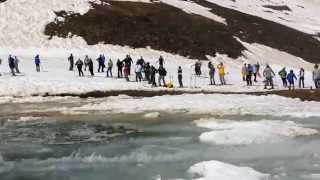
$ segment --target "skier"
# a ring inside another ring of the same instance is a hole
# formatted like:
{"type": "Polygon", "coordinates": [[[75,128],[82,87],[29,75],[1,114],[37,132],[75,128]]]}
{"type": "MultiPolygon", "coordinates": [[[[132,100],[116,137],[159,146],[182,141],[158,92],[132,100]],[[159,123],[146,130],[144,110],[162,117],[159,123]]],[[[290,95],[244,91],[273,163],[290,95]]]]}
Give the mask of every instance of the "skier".
{"type": "Polygon", "coordinates": [[[264,89],[267,89],[267,86],[270,85],[272,90],[273,88],[274,90],[273,79],[273,78],[275,75],[274,71],[273,71],[269,65],[267,65],[263,72],[263,76],[265,77],[265,85],[264,89]]]}
{"type": "Polygon", "coordinates": [[[119,78],[123,78],[123,72],[122,74],[123,66],[123,62],[119,61],[121,60],[119,58],[117,61],[118,77],[119,78]]]}
{"type": "Polygon", "coordinates": [[[84,61],[84,68],[85,66],[84,71],[86,71],[88,66],[89,66],[89,60],[90,60],[88,56],[89,55],[86,55],[84,61]]]}
{"type": "Polygon", "coordinates": [[[197,76],[201,76],[202,72],[201,74],[201,62],[199,59],[195,64],[195,73],[197,76]]]}
{"type": "Polygon", "coordinates": [[[305,86],[304,80],[305,72],[304,68],[300,68],[299,75],[299,88],[302,88],[300,87],[304,88],[305,86]]]}
{"type": "Polygon", "coordinates": [[[167,74],[167,73],[166,69],[162,66],[160,66],[158,70],[159,76],[158,80],[159,86],[163,86],[161,84],[161,80],[163,83],[164,88],[166,86],[165,77],[167,74]]]}
{"type": "Polygon", "coordinates": [[[89,58],[87,62],[87,65],[89,69],[89,71],[92,77],[93,75],[94,77],[94,71],[93,62],[91,58],[89,58]]]}
{"type": "Polygon", "coordinates": [[[11,71],[12,76],[16,76],[14,69],[15,71],[15,62],[13,61],[15,61],[13,57],[10,55],[9,54],[8,63],[9,67],[11,71]]]}
{"type": "Polygon", "coordinates": [[[69,58],[68,56],[69,65],[70,63],[69,67],[69,71],[73,71],[74,61],[74,59],[73,54],[70,54],[69,58]]]}
{"type": "Polygon", "coordinates": [[[319,89],[320,87],[320,71],[319,66],[317,63],[314,67],[313,74],[313,78],[315,85],[316,89],[319,89]]]}
{"type": "Polygon", "coordinates": [[[158,61],[159,65],[160,68],[162,66],[163,68],[164,64],[164,58],[161,56],[160,56],[158,61]]]}
{"type": "Polygon", "coordinates": [[[219,73],[219,77],[220,79],[221,85],[226,85],[225,76],[225,69],[223,63],[221,62],[217,67],[219,73]]]}
{"type": "Polygon", "coordinates": [[[210,62],[208,64],[209,73],[210,81],[210,85],[215,85],[215,69],[214,65],[210,62]]]}
{"type": "Polygon", "coordinates": [[[82,70],[82,67],[84,63],[83,62],[80,58],[79,58],[76,63],[75,66],[76,64],[79,73],[79,77],[84,76],[84,74],[82,70]]]}
{"type": "Polygon", "coordinates": [[[242,73],[241,71],[242,75],[243,81],[246,81],[247,75],[247,64],[245,63],[242,68],[242,73]]]}
{"type": "Polygon", "coordinates": [[[295,88],[294,84],[294,80],[297,80],[297,78],[293,70],[290,70],[290,72],[287,76],[287,79],[289,83],[289,90],[292,90],[290,89],[294,90],[295,88]]]}
{"type": "Polygon", "coordinates": [[[147,81],[150,83],[150,64],[151,63],[147,62],[144,67],[145,79],[147,81]]]}
{"type": "Polygon", "coordinates": [[[137,83],[138,81],[141,82],[142,78],[142,67],[141,63],[137,62],[135,67],[136,81],[137,83]]]}
{"type": "Polygon", "coordinates": [[[248,64],[247,69],[247,74],[246,78],[247,82],[247,86],[252,86],[252,80],[253,68],[251,64],[248,64]]]}
{"type": "Polygon", "coordinates": [[[156,80],[156,75],[157,71],[155,67],[153,66],[151,66],[150,69],[150,80],[149,84],[152,84],[152,87],[156,87],[157,86],[156,82],[155,78],[156,80]]]}
{"type": "Polygon", "coordinates": [[[111,59],[111,57],[108,62],[107,75],[107,77],[109,77],[109,73],[110,73],[110,77],[112,77],[112,74],[113,62],[111,59]]]}
{"type": "Polygon", "coordinates": [[[34,60],[36,67],[36,71],[39,72],[40,72],[40,65],[41,61],[40,60],[40,56],[38,55],[36,55],[34,59],[34,60]]]}
{"type": "Polygon", "coordinates": [[[284,86],[286,89],[287,85],[287,72],[285,67],[278,72],[280,73],[278,73],[282,81],[283,84],[283,88],[284,86]]]}
{"type": "Polygon", "coordinates": [[[17,56],[15,56],[14,60],[14,64],[16,72],[17,73],[19,74],[20,73],[19,66],[19,60],[17,56]]]}
{"type": "Polygon", "coordinates": [[[183,79],[182,81],[183,78],[182,73],[182,69],[180,65],[178,68],[178,75],[179,87],[182,88],[183,88],[183,79]]]}
{"type": "Polygon", "coordinates": [[[131,65],[133,62],[132,57],[131,59],[130,55],[127,55],[125,59],[123,61],[125,65],[126,68],[127,66],[128,71],[128,75],[131,75],[131,65]]]}

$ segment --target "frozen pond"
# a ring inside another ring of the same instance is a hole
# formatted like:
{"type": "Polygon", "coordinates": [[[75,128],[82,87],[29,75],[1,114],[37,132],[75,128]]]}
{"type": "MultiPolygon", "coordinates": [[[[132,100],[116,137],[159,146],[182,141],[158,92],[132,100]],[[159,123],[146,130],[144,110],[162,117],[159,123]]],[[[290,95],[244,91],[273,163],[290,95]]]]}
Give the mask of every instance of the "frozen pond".
{"type": "MultiPolygon", "coordinates": [[[[318,132],[320,128],[320,120],[316,109],[309,108],[306,117],[295,111],[293,106],[279,109],[279,114],[273,113],[273,109],[264,109],[264,113],[251,111],[245,113],[239,110],[220,112],[211,110],[195,113],[187,108],[169,107],[175,111],[169,111],[162,106],[143,109],[138,105],[132,109],[134,102],[156,104],[162,102],[161,98],[144,98],[114,97],[99,99],[58,98],[1,99],[0,118],[1,123],[0,134],[0,180],[7,180],[83,180],[91,179],[96,180],[108,179],[126,180],[179,179],[198,179],[204,174],[192,172],[191,167],[198,163],[208,161],[215,161],[241,167],[249,167],[260,173],[269,175],[259,179],[283,180],[320,179],[320,136],[318,132]],[[128,107],[123,108],[117,105],[121,102],[127,103],[128,107]],[[102,108],[102,103],[110,106],[102,108]],[[119,103],[117,98],[122,99],[119,103]],[[295,115],[290,116],[290,112],[295,115]]],[[[222,172],[235,170],[219,164],[211,165],[218,166],[222,172]]],[[[275,103],[271,106],[283,105],[287,100],[282,98],[279,102],[275,103]]],[[[256,98],[257,106],[264,107],[259,98],[256,98]]],[[[223,107],[215,106],[219,111],[223,111],[223,107]]],[[[288,100],[288,102],[300,102],[297,100],[288,100]]],[[[308,104],[301,102],[300,106],[306,104],[305,110],[308,104]]],[[[211,173],[219,170],[212,168],[211,173]]],[[[231,171],[227,177],[233,177],[231,171]]],[[[211,168],[211,166],[204,166],[201,168],[211,168]]],[[[249,100],[244,95],[243,100],[249,100]]],[[[218,180],[224,177],[216,176],[218,180]]],[[[311,102],[312,107],[317,103],[311,102]]],[[[226,101],[227,106],[231,101],[226,101]]],[[[170,100],[170,97],[162,97],[170,100]]]]}

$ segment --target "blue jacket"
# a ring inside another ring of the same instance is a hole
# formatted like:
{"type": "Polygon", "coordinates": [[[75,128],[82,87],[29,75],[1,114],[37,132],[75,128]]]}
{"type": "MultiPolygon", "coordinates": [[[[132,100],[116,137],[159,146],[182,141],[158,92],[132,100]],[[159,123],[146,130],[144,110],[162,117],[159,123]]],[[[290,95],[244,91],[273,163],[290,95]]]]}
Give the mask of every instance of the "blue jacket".
{"type": "Polygon", "coordinates": [[[35,64],[40,64],[40,59],[38,54],[35,58],[35,64]]]}
{"type": "Polygon", "coordinates": [[[287,76],[287,79],[289,82],[293,82],[295,78],[297,81],[297,78],[295,74],[290,72],[287,76]]]}

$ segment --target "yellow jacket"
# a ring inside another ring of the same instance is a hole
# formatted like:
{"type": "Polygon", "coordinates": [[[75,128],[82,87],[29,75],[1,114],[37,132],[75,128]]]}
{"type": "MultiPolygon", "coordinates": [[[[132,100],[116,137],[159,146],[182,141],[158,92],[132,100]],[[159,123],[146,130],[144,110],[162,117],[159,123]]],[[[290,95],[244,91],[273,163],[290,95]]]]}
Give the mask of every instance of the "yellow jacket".
{"type": "Polygon", "coordinates": [[[225,70],[224,65],[219,65],[217,66],[219,73],[219,75],[225,75],[225,70]]]}

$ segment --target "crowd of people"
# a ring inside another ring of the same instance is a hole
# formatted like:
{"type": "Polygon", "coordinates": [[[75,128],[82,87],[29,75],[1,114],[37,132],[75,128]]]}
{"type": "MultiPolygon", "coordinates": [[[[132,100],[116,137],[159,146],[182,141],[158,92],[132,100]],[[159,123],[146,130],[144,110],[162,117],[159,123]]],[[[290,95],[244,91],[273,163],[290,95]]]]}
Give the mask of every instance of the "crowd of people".
{"type": "MultiPolygon", "coordinates": [[[[168,87],[173,87],[172,82],[166,83],[167,70],[164,65],[165,63],[164,59],[161,55],[155,65],[151,65],[150,62],[146,62],[142,56],[135,62],[134,70],[136,82],[147,81],[153,87],[161,86],[168,87]],[[158,81],[156,81],[157,73],[158,75],[158,81]]],[[[264,81],[264,88],[270,87],[274,90],[274,79],[277,75],[268,64],[260,74],[261,68],[260,63],[252,64],[247,64],[245,63],[241,69],[242,79],[249,86],[253,86],[253,84],[258,82],[258,78],[262,78],[264,81]]],[[[297,76],[293,70],[287,71],[285,67],[278,72],[279,77],[282,82],[282,86],[291,90],[295,90],[295,82],[298,81],[299,88],[305,88],[305,72],[304,68],[300,68],[297,76]]],[[[87,54],[83,60],[79,57],[76,61],[72,53],[68,58],[69,66],[69,71],[74,71],[74,66],[76,66],[80,77],[84,76],[84,71],[88,70],[91,76],[95,76],[94,71],[94,62],[87,54]]],[[[224,64],[220,63],[216,66],[211,62],[209,61],[207,66],[210,85],[216,85],[215,75],[218,74],[220,85],[226,85],[226,81],[225,77],[226,73],[224,64]]],[[[117,78],[124,78],[128,81],[130,81],[129,77],[131,76],[132,66],[134,62],[130,55],[127,55],[123,60],[117,59],[116,63],[117,71],[117,78]]],[[[100,73],[106,73],[106,77],[113,77],[113,70],[114,64],[111,58],[106,62],[105,54],[100,54],[96,60],[98,65],[97,72],[100,73]]],[[[13,77],[20,73],[19,66],[19,60],[17,56],[8,55],[8,66],[13,77]]],[[[320,89],[320,72],[319,65],[315,64],[312,74],[316,89],[320,89]]],[[[194,77],[202,77],[203,73],[202,68],[202,62],[199,60],[194,63],[194,77]]],[[[177,72],[178,83],[180,88],[184,88],[183,77],[183,70],[181,66],[179,66],[177,72]]],[[[41,66],[40,55],[35,55],[34,60],[35,68],[37,72],[41,72],[41,66]]],[[[0,64],[3,62],[0,58],[0,64]]]]}

